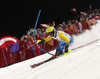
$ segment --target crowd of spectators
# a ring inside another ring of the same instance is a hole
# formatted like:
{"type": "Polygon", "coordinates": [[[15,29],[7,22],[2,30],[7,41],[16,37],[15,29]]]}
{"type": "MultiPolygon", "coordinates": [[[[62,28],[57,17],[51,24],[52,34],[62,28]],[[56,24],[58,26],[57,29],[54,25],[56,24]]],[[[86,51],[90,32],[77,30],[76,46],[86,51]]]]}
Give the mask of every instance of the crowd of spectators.
{"type": "MultiPolygon", "coordinates": [[[[24,40],[31,37],[34,37],[34,29],[33,28],[29,28],[28,33],[27,31],[27,35],[23,35],[21,38],[21,40],[24,40]]],[[[45,28],[40,29],[39,27],[38,29],[36,29],[35,37],[36,35],[36,37],[46,34],[45,29],[45,28]]]]}
{"type": "MultiPolygon", "coordinates": [[[[100,17],[100,9],[97,9],[93,10],[88,11],[90,12],[85,12],[88,14],[86,16],[80,15],[82,14],[75,16],[77,17],[71,20],[65,21],[64,23],[64,21],[60,24],[56,26],[53,26],[57,29],[55,30],[63,31],[70,34],[71,35],[77,34],[75,35],[77,35],[83,32],[84,32],[85,29],[91,29],[91,25],[93,25],[97,23],[96,19],[99,15],[100,17]]],[[[32,28],[30,28],[27,33],[27,35],[23,35],[21,38],[21,40],[27,39],[27,38],[35,36],[34,35],[34,29],[32,28]]],[[[35,35],[38,37],[39,36],[46,34],[45,29],[46,28],[39,29],[41,28],[37,28],[36,31],[35,35]]]]}

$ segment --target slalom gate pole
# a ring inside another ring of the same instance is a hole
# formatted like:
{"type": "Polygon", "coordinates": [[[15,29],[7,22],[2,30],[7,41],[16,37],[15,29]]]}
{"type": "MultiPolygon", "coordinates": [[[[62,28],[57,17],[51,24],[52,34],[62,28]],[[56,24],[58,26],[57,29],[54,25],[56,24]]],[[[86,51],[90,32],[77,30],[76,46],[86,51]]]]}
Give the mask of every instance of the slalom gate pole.
{"type": "MultiPolygon", "coordinates": [[[[38,21],[41,11],[40,9],[39,11],[35,25],[34,34],[35,43],[36,41],[36,36],[35,38],[36,29],[38,21]]],[[[36,44],[40,49],[46,53],[47,53],[55,57],[57,57],[57,56],[48,52],[44,50],[36,43],[36,44]]]]}
{"type": "Polygon", "coordinates": [[[95,40],[84,45],[71,49],[72,50],[73,50],[84,47],[95,42],[100,40],[100,39],[96,39],[98,40],[95,40]]]}
{"type": "Polygon", "coordinates": [[[12,63],[14,63],[14,60],[10,51],[10,49],[8,49],[8,53],[9,52],[12,63]]]}
{"type": "Polygon", "coordinates": [[[35,45],[36,45],[36,43],[20,51],[19,52],[19,53],[23,52],[29,48],[30,48],[35,45]]]}
{"type": "MultiPolygon", "coordinates": [[[[32,47],[32,49],[35,56],[36,56],[33,46],[32,47]]],[[[31,44],[32,45],[32,44],[31,40],[29,40],[31,44]]]]}
{"type": "Polygon", "coordinates": [[[4,52],[3,48],[2,50],[5,61],[7,67],[8,65],[4,52]]]}

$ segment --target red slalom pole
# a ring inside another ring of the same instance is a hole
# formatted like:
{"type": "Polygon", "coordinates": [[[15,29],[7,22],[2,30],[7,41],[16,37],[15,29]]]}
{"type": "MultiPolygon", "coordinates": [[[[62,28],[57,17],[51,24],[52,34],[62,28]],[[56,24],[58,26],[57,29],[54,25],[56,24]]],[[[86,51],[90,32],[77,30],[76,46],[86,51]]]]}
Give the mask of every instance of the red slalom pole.
{"type": "Polygon", "coordinates": [[[95,42],[99,40],[100,40],[100,39],[96,39],[98,40],[95,40],[84,45],[71,49],[72,50],[73,50],[86,46],[95,42]]]}
{"type": "Polygon", "coordinates": [[[36,43],[32,45],[18,52],[21,53],[22,52],[35,45],[36,43]]]}

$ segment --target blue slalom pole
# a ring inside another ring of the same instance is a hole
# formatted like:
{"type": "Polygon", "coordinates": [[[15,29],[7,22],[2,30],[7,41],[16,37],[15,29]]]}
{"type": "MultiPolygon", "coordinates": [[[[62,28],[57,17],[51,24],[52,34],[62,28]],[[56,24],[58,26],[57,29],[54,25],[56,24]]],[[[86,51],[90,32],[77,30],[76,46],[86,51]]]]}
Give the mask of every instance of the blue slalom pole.
{"type": "MultiPolygon", "coordinates": [[[[36,56],[33,46],[32,47],[32,49],[35,56],[36,56]]],[[[31,39],[30,41],[29,39],[31,46],[32,44],[31,39]]]]}
{"type": "Polygon", "coordinates": [[[2,48],[3,55],[6,63],[6,66],[8,66],[8,65],[4,52],[2,48]]]}
{"type": "MultiPolygon", "coordinates": [[[[40,9],[38,15],[35,25],[34,34],[35,43],[36,41],[36,36],[35,38],[36,29],[38,21],[41,11],[40,9]]],[[[57,56],[48,52],[44,50],[36,43],[37,46],[43,51],[55,57],[57,57],[57,56]]]]}
{"type": "Polygon", "coordinates": [[[36,43],[36,36],[35,38],[36,29],[38,21],[41,11],[40,9],[38,15],[35,25],[34,32],[34,37],[36,43]]]}

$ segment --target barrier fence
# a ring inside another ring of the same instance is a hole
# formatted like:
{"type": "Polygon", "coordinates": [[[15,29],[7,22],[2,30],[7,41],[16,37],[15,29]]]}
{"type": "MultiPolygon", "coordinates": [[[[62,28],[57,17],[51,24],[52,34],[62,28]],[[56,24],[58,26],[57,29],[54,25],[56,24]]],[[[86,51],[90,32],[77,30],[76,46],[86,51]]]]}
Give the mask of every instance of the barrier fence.
{"type": "MultiPolygon", "coordinates": [[[[0,49],[0,67],[4,67],[12,64],[20,62],[24,60],[28,59],[41,55],[45,53],[45,52],[42,51],[35,45],[30,48],[29,49],[28,47],[35,43],[34,38],[32,37],[29,38],[23,41],[18,42],[19,46],[19,50],[13,53],[10,52],[9,47],[8,47],[5,49],[0,49]],[[24,49],[26,49],[27,48],[28,48],[28,49],[20,53],[19,52],[24,49]]],[[[73,27],[69,28],[69,34],[74,34],[81,33],[81,31],[79,30],[85,31],[83,30],[87,29],[91,29],[91,25],[97,24],[96,23],[97,21],[92,19],[84,22],[81,22],[81,27],[80,25],[81,29],[79,29],[78,25],[80,24],[77,25],[76,22],[73,27]],[[78,28],[79,31],[77,31],[78,28]],[[74,30],[73,28],[74,26],[74,30]]],[[[39,44],[39,46],[43,49],[48,52],[53,50],[58,46],[58,42],[55,40],[53,39],[48,42],[43,44],[39,44]]],[[[47,37],[47,35],[44,35],[36,37],[37,40],[40,39],[42,40],[43,39],[46,37],[47,37]]]]}
{"type": "MultiPolygon", "coordinates": [[[[35,44],[34,46],[29,48],[27,47],[31,46],[30,45],[34,44],[34,38],[29,38],[24,41],[22,41],[18,42],[19,46],[19,51],[17,51],[13,53],[12,54],[9,50],[9,47],[8,47],[5,49],[0,49],[0,67],[2,67],[10,65],[21,61],[35,57],[41,55],[45,53],[46,52],[41,51],[35,44]],[[27,48],[28,49],[20,53],[19,52],[24,49],[26,49],[27,48]]],[[[44,49],[44,50],[48,52],[55,49],[58,45],[57,41],[53,39],[47,43],[39,45],[40,47],[44,49]]],[[[37,39],[42,39],[40,38],[44,39],[41,37],[45,37],[46,35],[42,36],[37,37],[37,39]]]]}

